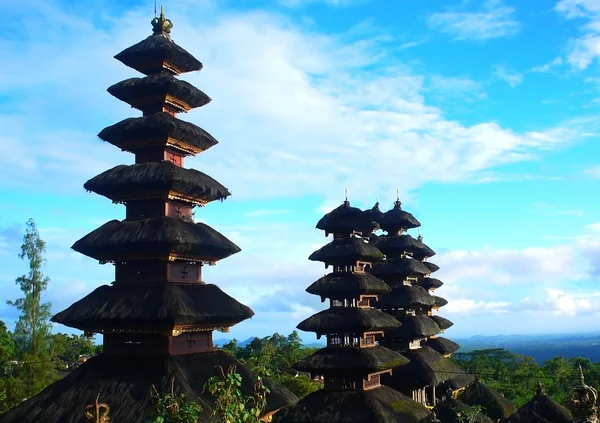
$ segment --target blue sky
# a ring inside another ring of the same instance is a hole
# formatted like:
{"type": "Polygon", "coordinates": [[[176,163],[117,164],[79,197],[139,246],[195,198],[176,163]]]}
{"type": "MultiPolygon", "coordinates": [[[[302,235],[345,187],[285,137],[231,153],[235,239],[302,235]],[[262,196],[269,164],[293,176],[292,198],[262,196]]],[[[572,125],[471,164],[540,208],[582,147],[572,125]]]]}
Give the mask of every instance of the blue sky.
{"type": "MultiPolygon", "coordinates": [[[[166,15],[174,21],[173,39],[205,63],[203,71],[183,76],[213,98],[210,104],[181,117],[207,129],[221,144],[186,163],[215,177],[232,191],[230,199],[196,211],[196,217],[229,236],[243,251],[205,270],[205,281],[216,284],[255,310],[257,316],[236,326],[228,336],[240,338],[290,332],[298,322],[324,306],[303,290],[326,270],[306,258],[327,240],[313,227],[322,214],[342,202],[345,188],[353,205],[370,208],[377,198],[385,210],[391,206],[398,189],[405,208],[420,218],[424,240],[439,254],[431,260],[442,267],[435,275],[446,283],[437,293],[451,302],[439,312],[456,323],[446,334],[452,338],[481,334],[543,333],[597,330],[588,324],[600,316],[600,204],[596,195],[600,174],[600,74],[600,0],[523,1],[319,0],[225,1],[165,0],[166,15]]],[[[33,217],[48,245],[46,273],[52,278],[47,295],[56,313],[100,285],[112,282],[113,269],[71,251],[72,242],[109,220],[124,217],[124,208],[83,190],[83,183],[100,172],[134,159],[95,137],[102,128],[139,113],[107,94],[107,86],[138,74],[111,57],[150,34],[153,2],[97,0],[88,2],[27,0],[3,6],[4,23],[0,28],[0,128],[0,281],[2,301],[20,295],[13,280],[27,269],[17,257],[26,219],[33,217]]],[[[12,326],[17,314],[1,301],[0,316],[12,326]]]]}

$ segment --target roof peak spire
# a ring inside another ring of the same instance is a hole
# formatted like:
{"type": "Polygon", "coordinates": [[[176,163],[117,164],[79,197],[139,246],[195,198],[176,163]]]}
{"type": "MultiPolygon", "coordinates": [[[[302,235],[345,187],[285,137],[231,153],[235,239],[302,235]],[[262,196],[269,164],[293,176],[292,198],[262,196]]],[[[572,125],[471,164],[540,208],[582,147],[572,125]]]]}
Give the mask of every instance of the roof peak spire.
{"type": "Polygon", "coordinates": [[[156,16],[156,1],[155,4],[155,17],[151,22],[153,29],[153,35],[163,35],[170,39],[170,34],[172,27],[173,29],[173,24],[171,20],[165,17],[164,9],[164,5],[161,5],[161,12],[159,17],[156,16]]]}

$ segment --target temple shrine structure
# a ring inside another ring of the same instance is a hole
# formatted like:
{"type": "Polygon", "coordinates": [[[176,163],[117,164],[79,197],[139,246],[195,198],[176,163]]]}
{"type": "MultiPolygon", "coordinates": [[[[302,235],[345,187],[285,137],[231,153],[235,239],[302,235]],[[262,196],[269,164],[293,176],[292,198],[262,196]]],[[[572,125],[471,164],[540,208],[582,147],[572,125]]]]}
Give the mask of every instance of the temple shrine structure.
{"type": "MultiPolygon", "coordinates": [[[[253,311],[225,293],[219,287],[204,282],[202,269],[239,252],[240,248],[209,225],[193,222],[193,208],[226,198],[231,194],[223,185],[202,172],[184,167],[184,158],[200,153],[217,144],[216,140],[202,128],[179,119],[177,115],[205,105],[211,101],[210,97],[192,85],[176,78],[181,73],[201,70],[203,64],[171,39],[172,22],[162,12],[152,21],[153,35],[115,55],[120,62],[146,75],[121,81],[107,89],[110,94],[142,112],[142,116],[126,119],[101,131],[99,138],[135,156],[135,164],[117,166],[91,179],[84,185],[86,189],[125,206],[127,216],[123,221],[111,220],[74,243],[73,249],[104,264],[109,263],[115,266],[115,281],[110,285],[101,286],[54,317],[52,321],[93,334],[103,334],[103,353],[88,360],[71,373],[0,417],[0,423],[72,423],[85,421],[84,407],[97,401],[109,405],[111,422],[146,423],[152,406],[150,393],[153,386],[160,392],[170,392],[172,388],[199,401],[203,409],[203,422],[212,415],[215,400],[202,389],[208,379],[233,366],[242,376],[244,393],[249,396],[253,391],[254,377],[247,368],[227,353],[213,347],[212,331],[228,331],[230,327],[253,316],[253,311]]],[[[267,381],[269,390],[264,418],[296,400],[295,396],[285,389],[267,381]]],[[[398,354],[389,351],[388,356],[403,360],[398,354]]]]}
{"type": "Polygon", "coordinates": [[[317,224],[318,229],[325,231],[326,236],[333,233],[333,241],[313,253],[308,259],[325,263],[325,268],[332,267],[332,271],[319,279],[307,288],[307,292],[319,296],[330,304],[328,308],[304,320],[298,325],[298,329],[317,333],[317,337],[326,336],[327,346],[294,365],[295,370],[324,376],[324,388],[310,394],[296,404],[277,413],[273,419],[278,423],[336,423],[340,422],[401,423],[413,423],[429,421],[431,416],[426,407],[397,391],[381,384],[381,377],[392,374],[409,362],[402,354],[377,344],[376,339],[387,331],[396,330],[402,324],[395,318],[372,307],[372,303],[391,290],[385,282],[369,273],[374,264],[384,259],[382,252],[368,241],[368,237],[377,226],[363,211],[350,205],[347,199],[343,204],[323,217],[317,224]]]}

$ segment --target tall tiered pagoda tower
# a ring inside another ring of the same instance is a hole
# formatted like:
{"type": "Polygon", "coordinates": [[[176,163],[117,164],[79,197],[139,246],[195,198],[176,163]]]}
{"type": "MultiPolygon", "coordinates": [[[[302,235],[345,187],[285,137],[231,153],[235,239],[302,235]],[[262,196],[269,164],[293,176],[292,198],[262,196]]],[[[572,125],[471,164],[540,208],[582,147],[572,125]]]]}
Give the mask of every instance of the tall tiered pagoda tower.
{"type": "MultiPolygon", "coordinates": [[[[102,263],[115,265],[115,281],[109,286],[102,286],[54,317],[53,321],[94,334],[103,334],[103,353],[89,360],[65,378],[55,383],[0,418],[1,423],[73,423],[84,421],[83,408],[97,400],[110,406],[112,422],[146,423],[151,405],[151,386],[166,393],[174,382],[175,390],[199,400],[204,412],[201,421],[206,421],[212,413],[213,399],[203,391],[204,382],[232,366],[243,376],[245,394],[251,394],[254,380],[249,370],[227,353],[212,346],[213,330],[225,331],[254,314],[252,310],[226,294],[217,286],[203,282],[202,269],[240,251],[236,245],[208,225],[193,222],[193,208],[231,195],[225,187],[204,173],[183,167],[185,158],[199,153],[218,143],[213,137],[198,126],[179,119],[176,115],[205,105],[211,101],[207,95],[190,84],[175,78],[181,73],[200,70],[203,64],[172,41],[170,34],[173,23],[162,14],[152,21],[153,35],[114,56],[123,63],[147,76],[118,82],[108,89],[109,93],[143,112],[143,117],[126,119],[101,131],[99,138],[135,155],[135,164],[117,166],[89,180],[85,188],[126,206],[126,217],[124,221],[112,220],[76,242],[73,249],[102,263]]],[[[296,399],[289,391],[268,382],[271,392],[268,397],[267,415],[296,399]]]]}
{"type": "Polygon", "coordinates": [[[398,328],[388,330],[378,343],[401,353],[409,359],[410,363],[396,370],[393,374],[382,377],[382,383],[395,389],[430,407],[435,406],[436,398],[446,392],[436,392],[436,387],[449,380],[457,381],[453,385],[462,383],[464,387],[471,379],[446,358],[457,349],[458,345],[443,338],[435,338],[453,324],[446,319],[432,315],[431,311],[445,305],[446,301],[430,294],[430,288],[441,285],[440,281],[430,278],[430,274],[438,270],[438,266],[426,260],[436,253],[423,243],[421,237],[414,238],[405,231],[421,226],[420,222],[411,214],[402,209],[401,203],[398,199],[391,210],[381,214],[377,203],[374,208],[365,212],[372,219],[379,224],[385,235],[372,237],[372,242],[386,257],[385,261],[375,264],[371,274],[383,279],[393,290],[378,300],[375,305],[379,309],[397,318],[403,324],[398,328]]]}
{"type": "Polygon", "coordinates": [[[333,271],[316,281],[307,289],[309,293],[320,296],[322,301],[329,300],[329,308],[310,317],[299,324],[299,329],[316,333],[318,338],[325,335],[327,339],[327,346],[293,366],[296,370],[324,376],[324,388],[309,395],[290,408],[280,411],[273,420],[279,423],[396,422],[408,423],[429,421],[430,413],[425,407],[400,393],[380,383],[380,376],[394,372],[408,361],[401,354],[376,344],[376,336],[382,335],[384,331],[399,327],[400,323],[395,318],[373,308],[370,302],[390,291],[388,284],[368,273],[374,262],[383,260],[383,254],[360,235],[370,235],[373,229],[372,220],[359,209],[351,206],[346,200],[342,205],[323,217],[317,224],[317,228],[334,235],[333,241],[312,254],[308,259],[325,263],[326,268],[332,265],[333,271]]]}

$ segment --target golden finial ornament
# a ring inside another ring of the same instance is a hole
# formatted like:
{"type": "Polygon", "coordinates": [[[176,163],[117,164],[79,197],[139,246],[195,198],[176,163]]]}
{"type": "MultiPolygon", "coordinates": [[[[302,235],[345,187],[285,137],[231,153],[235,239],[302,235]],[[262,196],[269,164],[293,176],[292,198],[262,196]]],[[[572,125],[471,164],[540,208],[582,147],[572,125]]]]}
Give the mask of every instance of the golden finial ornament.
{"type": "Polygon", "coordinates": [[[582,368],[583,367],[579,366],[579,384],[573,387],[573,390],[569,400],[569,407],[573,415],[573,423],[598,423],[598,409],[597,405],[598,397],[598,393],[596,389],[591,386],[586,385],[582,368]]]}
{"type": "Polygon", "coordinates": [[[110,421],[109,412],[110,414],[110,408],[107,404],[103,403],[99,403],[99,394],[94,403],[85,407],[85,415],[87,419],[95,423],[109,423],[110,421]]]}
{"type": "Polygon", "coordinates": [[[170,39],[170,34],[172,27],[173,29],[173,24],[171,20],[166,18],[164,11],[164,7],[165,6],[161,5],[161,12],[159,17],[155,16],[151,22],[153,29],[154,35],[163,35],[170,39]]]}

